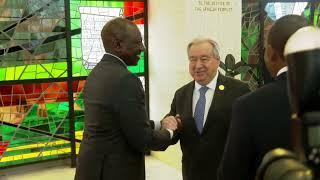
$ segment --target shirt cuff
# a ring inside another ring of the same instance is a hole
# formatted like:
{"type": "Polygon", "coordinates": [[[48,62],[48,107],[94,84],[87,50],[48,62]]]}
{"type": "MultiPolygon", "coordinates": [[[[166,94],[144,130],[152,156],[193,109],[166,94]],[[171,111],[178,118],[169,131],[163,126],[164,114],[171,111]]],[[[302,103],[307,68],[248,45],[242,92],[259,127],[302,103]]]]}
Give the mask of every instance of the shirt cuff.
{"type": "Polygon", "coordinates": [[[154,130],[160,130],[161,126],[161,125],[160,121],[158,121],[154,120],[154,130]]]}
{"type": "Polygon", "coordinates": [[[173,130],[169,129],[165,129],[170,133],[170,139],[174,138],[173,137],[173,133],[174,134],[173,130]]]}

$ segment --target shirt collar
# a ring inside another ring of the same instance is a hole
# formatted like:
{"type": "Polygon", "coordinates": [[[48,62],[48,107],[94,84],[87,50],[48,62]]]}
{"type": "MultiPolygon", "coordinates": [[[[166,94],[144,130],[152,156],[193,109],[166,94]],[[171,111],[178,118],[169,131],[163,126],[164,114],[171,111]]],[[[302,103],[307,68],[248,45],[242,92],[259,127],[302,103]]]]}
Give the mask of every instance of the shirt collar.
{"type": "MultiPolygon", "coordinates": [[[[210,89],[215,89],[216,83],[217,85],[217,81],[218,75],[220,73],[217,72],[215,76],[212,80],[212,81],[207,84],[206,86],[210,89]]],[[[203,86],[201,85],[197,82],[195,80],[195,90],[198,90],[203,86]]]]}
{"type": "Polygon", "coordinates": [[[286,66],[282,68],[278,71],[277,76],[278,76],[283,73],[288,71],[288,67],[286,66]]]}
{"type": "Polygon", "coordinates": [[[119,57],[113,54],[109,53],[106,52],[105,54],[112,56],[119,60],[119,61],[125,65],[125,67],[127,67],[126,63],[119,57]]]}

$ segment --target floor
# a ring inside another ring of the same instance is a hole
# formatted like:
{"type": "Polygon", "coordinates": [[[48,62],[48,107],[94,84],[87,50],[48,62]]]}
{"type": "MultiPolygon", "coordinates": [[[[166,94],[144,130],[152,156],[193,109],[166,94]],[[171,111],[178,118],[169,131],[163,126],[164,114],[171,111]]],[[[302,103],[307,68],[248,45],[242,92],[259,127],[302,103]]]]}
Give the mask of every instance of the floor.
{"type": "MultiPolygon", "coordinates": [[[[23,166],[18,168],[10,169],[6,169],[0,170],[0,180],[55,180],[58,178],[61,180],[73,180],[75,171],[75,169],[70,167],[64,163],[48,163],[45,165],[40,165],[40,168],[38,164],[23,166]]],[[[178,170],[167,165],[155,158],[151,156],[146,156],[146,180],[181,180],[181,174],[180,170],[178,170]]]]}

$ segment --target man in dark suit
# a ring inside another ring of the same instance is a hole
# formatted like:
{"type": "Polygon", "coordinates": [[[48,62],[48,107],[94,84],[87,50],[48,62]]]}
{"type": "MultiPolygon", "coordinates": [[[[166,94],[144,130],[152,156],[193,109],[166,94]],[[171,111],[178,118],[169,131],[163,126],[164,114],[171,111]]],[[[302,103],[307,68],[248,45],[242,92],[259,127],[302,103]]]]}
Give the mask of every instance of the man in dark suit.
{"type": "Polygon", "coordinates": [[[85,123],[84,132],[79,154],[75,178],[77,180],[145,180],[144,152],[147,150],[164,150],[170,142],[170,131],[176,130],[177,126],[177,121],[167,122],[163,129],[157,131],[153,130],[148,120],[145,105],[145,96],[143,88],[139,78],[127,70],[127,65],[136,65],[140,58],[140,54],[144,49],[140,32],[136,25],[130,21],[122,18],[116,18],[108,22],[103,28],[101,33],[102,39],[106,52],[101,61],[97,64],[88,77],[84,90],[85,116],[85,123]]]}
{"type": "Polygon", "coordinates": [[[241,97],[235,101],[232,111],[232,118],[231,125],[225,150],[219,171],[218,176],[220,180],[249,180],[254,179],[258,167],[261,162],[264,155],[269,151],[275,148],[279,147],[291,149],[290,136],[290,109],[287,91],[287,80],[286,73],[287,69],[283,54],[285,44],[290,36],[300,28],[308,25],[307,21],[304,17],[296,15],[287,15],[277,20],[270,30],[268,35],[265,53],[266,56],[265,61],[267,68],[272,76],[277,79],[273,82],[266,85],[256,91],[241,97]]]}
{"type": "Polygon", "coordinates": [[[180,132],[173,139],[172,144],[175,144],[179,139],[183,156],[182,159],[182,172],[184,180],[212,180],[216,179],[216,173],[223,151],[231,117],[231,107],[233,102],[236,98],[249,91],[248,86],[244,83],[238,80],[224,76],[217,71],[220,63],[220,58],[216,41],[209,39],[197,39],[188,44],[189,71],[194,80],[177,90],[171,105],[171,109],[168,115],[172,115],[164,119],[172,119],[174,115],[181,120],[182,127],[180,132]]]}

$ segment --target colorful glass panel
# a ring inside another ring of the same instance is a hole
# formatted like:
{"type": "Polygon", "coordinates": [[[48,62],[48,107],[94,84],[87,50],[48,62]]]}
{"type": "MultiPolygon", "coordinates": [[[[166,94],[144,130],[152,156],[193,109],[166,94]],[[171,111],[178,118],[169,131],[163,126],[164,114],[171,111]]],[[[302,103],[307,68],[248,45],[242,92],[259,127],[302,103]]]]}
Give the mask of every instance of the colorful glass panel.
{"type": "MultiPolygon", "coordinates": [[[[67,77],[66,48],[65,33],[64,0],[31,0],[27,1],[15,0],[3,0],[0,4],[0,42],[0,81],[55,78],[67,77]]],[[[71,7],[72,49],[72,66],[73,77],[82,76],[87,76],[90,71],[101,58],[104,52],[100,36],[100,32],[105,22],[115,17],[125,17],[135,22],[144,35],[144,2],[128,2],[114,1],[70,0],[71,7]]],[[[143,53],[138,65],[128,68],[134,73],[144,73],[144,58],[143,53]]]]}
{"type": "MultiPolygon", "coordinates": [[[[84,0],[71,0],[71,26],[73,30],[81,29],[81,34],[74,35],[72,38],[72,47],[73,75],[74,77],[79,76],[86,76],[91,70],[101,59],[105,51],[101,40],[100,33],[102,28],[106,22],[116,17],[124,17],[135,22],[138,26],[143,37],[144,35],[144,2],[130,2],[108,1],[107,2],[84,0]]],[[[144,73],[144,55],[143,52],[138,65],[129,67],[129,70],[134,73],[144,73]]]]}
{"type": "Polygon", "coordinates": [[[0,5],[0,81],[33,79],[52,78],[67,77],[66,71],[67,67],[66,63],[65,20],[64,0],[42,0],[44,1],[34,0],[23,1],[19,0],[1,0],[0,5]]]}
{"type": "MultiPolygon", "coordinates": [[[[0,121],[0,167],[11,165],[49,159],[58,157],[70,154],[70,142],[58,137],[69,138],[69,123],[68,114],[69,110],[67,82],[55,82],[53,83],[25,84],[7,85],[0,85],[0,121]]],[[[75,81],[73,84],[73,95],[75,100],[74,107],[75,112],[76,134],[81,134],[83,127],[83,116],[84,110],[83,106],[82,93],[85,81],[75,81]]]]}

